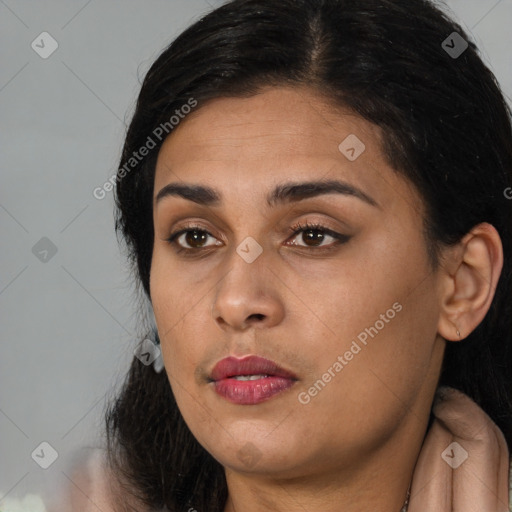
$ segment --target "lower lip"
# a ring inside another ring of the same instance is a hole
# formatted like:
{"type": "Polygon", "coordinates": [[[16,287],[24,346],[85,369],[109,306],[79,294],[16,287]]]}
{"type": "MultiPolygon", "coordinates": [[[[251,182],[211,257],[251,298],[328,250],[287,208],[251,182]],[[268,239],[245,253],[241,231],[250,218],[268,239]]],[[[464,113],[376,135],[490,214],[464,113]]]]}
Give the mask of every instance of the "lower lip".
{"type": "Polygon", "coordinates": [[[241,405],[254,405],[267,400],[279,393],[288,389],[293,385],[295,381],[287,378],[272,376],[259,379],[242,381],[231,378],[222,379],[214,382],[215,390],[220,396],[233,403],[241,405]]]}

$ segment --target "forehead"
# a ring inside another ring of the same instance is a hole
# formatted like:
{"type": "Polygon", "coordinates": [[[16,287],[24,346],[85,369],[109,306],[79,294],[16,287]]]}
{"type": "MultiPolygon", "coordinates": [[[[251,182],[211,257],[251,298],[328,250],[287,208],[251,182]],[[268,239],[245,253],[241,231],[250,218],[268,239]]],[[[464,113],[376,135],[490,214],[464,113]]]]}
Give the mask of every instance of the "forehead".
{"type": "Polygon", "coordinates": [[[251,97],[218,98],[201,105],[184,119],[164,142],[159,152],[155,176],[155,194],[170,181],[197,182],[225,189],[227,196],[230,192],[264,195],[276,184],[288,180],[303,181],[311,179],[342,179],[366,191],[370,196],[393,203],[399,194],[410,197],[409,205],[418,205],[413,188],[389,166],[383,154],[380,128],[347,109],[336,106],[312,90],[305,88],[273,87],[251,97]]]}
{"type": "Polygon", "coordinates": [[[176,147],[183,144],[189,149],[193,147],[197,152],[186,155],[187,159],[219,155],[225,158],[227,146],[231,154],[241,153],[248,154],[248,145],[254,156],[264,156],[285,150],[292,155],[311,154],[325,155],[326,146],[330,145],[332,154],[338,156],[338,145],[348,135],[353,134],[370,143],[379,139],[379,128],[346,109],[335,106],[313,91],[305,88],[273,87],[264,89],[261,93],[247,98],[228,97],[214,99],[199,107],[184,119],[164,143],[162,151],[169,145],[173,146],[174,157],[186,156],[176,147]],[[322,145],[318,147],[318,141],[324,141],[322,145]]]}

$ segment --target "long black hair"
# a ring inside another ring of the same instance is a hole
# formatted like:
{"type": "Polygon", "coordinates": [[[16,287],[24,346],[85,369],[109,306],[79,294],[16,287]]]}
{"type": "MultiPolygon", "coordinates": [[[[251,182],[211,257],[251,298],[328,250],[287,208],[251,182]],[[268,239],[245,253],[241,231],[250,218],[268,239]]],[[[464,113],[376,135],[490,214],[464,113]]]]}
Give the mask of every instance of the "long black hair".
{"type": "MultiPolygon", "coordinates": [[[[132,120],[126,135],[115,189],[116,229],[123,241],[142,295],[149,299],[149,280],[153,242],[152,198],[156,158],[164,138],[195,101],[196,109],[212,98],[251,96],[267,86],[307,86],[382,128],[384,152],[391,166],[418,189],[426,207],[425,234],[433,268],[438,266],[441,246],[456,243],[478,223],[489,222],[498,230],[504,247],[504,265],[490,310],[479,326],[461,343],[447,343],[440,383],[455,387],[473,398],[502,430],[511,449],[512,440],[512,208],[512,142],[511,113],[492,71],[484,64],[468,34],[438,6],[426,0],[233,0],[210,12],[186,30],[161,53],[145,77],[132,120]],[[133,158],[140,148],[152,146],[143,157],[133,158]]],[[[121,391],[106,412],[107,451],[109,463],[124,493],[150,509],[222,511],[228,494],[223,467],[195,440],[179,412],[165,371],[158,373],[134,357],[121,391]]],[[[158,342],[157,332],[147,334],[158,342]]]]}

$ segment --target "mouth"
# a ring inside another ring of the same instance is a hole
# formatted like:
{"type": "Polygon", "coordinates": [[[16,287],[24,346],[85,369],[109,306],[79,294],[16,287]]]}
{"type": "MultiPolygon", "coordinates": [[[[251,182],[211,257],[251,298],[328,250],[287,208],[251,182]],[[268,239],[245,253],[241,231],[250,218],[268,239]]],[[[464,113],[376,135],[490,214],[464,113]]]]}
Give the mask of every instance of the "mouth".
{"type": "Polygon", "coordinates": [[[294,374],[282,368],[272,361],[258,356],[249,356],[242,359],[228,357],[218,362],[213,369],[209,380],[213,385],[216,392],[222,397],[232,403],[243,405],[253,405],[263,402],[292,387],[298,379],[294,374]]]}

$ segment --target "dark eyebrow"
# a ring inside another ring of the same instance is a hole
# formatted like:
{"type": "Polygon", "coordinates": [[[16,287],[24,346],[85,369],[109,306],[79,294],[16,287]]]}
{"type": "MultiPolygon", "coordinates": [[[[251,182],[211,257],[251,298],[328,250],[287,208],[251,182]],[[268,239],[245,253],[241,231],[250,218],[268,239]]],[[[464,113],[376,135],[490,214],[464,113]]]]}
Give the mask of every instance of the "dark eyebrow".
{"type": "MultiPolygon", "coordinates": [[[[327,181],[315,181],[295,183],[286,183],[276,186],[267,197],[267,203],[269,207],[274,207],[280,204],[297,201],[321,195],[336,193],[355,197],[375,207],[379,207],[378,203],[372,198],[358,188],[345,182],[336,180],[329,180],[327,181]]],[[[222,200],[222,196],[212,188],[207,186],[171,183],[162,188],[158,193],[155,199],[156,204],[165,197],[176,196],[189,200],[201,205],[210,206],[219,206],[222,200]]]]}

